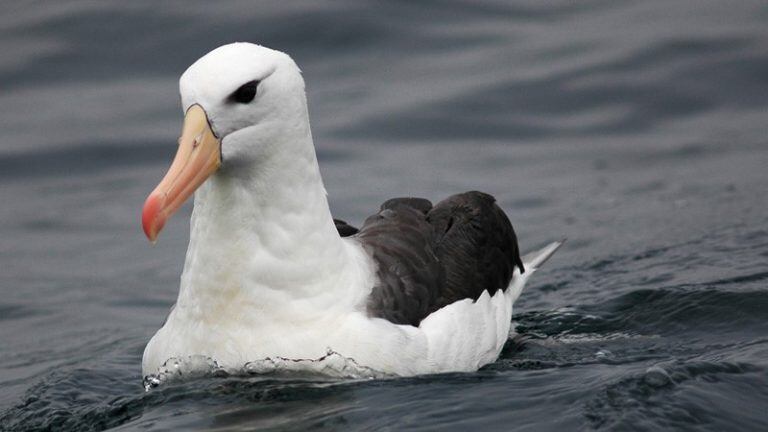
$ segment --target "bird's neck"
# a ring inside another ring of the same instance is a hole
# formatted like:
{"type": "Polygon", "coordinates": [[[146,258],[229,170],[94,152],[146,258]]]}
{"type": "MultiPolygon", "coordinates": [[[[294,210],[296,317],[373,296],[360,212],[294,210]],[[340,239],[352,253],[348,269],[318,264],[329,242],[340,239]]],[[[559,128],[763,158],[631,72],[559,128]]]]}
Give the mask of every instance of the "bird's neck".
{"type": "Polygon", "coordinates": [[[311,137],[308,130],[306,134],[290,135],[284,145],[292,150],[279,152],[250,167],[240,167],[228,172],[226,155],[222,172],[210,178],[196,193],[192,218],[190,238],[177,306],[197,315],[195,319],[216,319],[222,315],[242,310],[269,315],[293,306],[304,303],[331,308],[335,291],[351,283],[359,271],[359,261],[349,243],[341,239],[331,216],[311,137]]]}

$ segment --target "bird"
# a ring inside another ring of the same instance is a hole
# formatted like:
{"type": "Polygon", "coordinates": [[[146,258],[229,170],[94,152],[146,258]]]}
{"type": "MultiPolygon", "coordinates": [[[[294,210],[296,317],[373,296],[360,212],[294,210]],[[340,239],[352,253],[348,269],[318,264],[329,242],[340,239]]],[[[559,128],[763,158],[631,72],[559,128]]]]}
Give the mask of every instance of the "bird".
{"type": "Polygon", "coordinates": [[[224,370],[237,371],[250,362],[266,359],[317,359],[332,351],[368,369],[395,376],[474,371],[496,360],[509,336],[513,304],[531,275],[563,244],[559,240],[521,258],[513,225],[491,195],[475,191],[456,194],[436,203],[415,196],[389,199],[358,228],[332,217],[310,130],[305,85],[300,69],[288,54],[252,43],[239,42],[220,46],[197,60],[182,74],[179,83],[184,119],[177,152],[166,174],[147,198],[142,209],[142,229],[154,244],[168,219],[194,194],[189,241],[177,299],[163,325],[147,343],[141,362],[144,377],[160,372],[168,360],[203,356],[224,370]]]}

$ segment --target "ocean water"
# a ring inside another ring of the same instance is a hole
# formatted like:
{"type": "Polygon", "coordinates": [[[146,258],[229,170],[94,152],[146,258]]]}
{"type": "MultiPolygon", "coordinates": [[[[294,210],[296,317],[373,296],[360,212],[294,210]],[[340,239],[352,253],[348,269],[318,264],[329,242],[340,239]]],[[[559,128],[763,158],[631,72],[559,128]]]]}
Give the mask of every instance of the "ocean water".
{"type": "Polygon", "coordinates": [[[768,4],[762,1],[463,1],[321,2],[7,2],[0,4],[0,423],[0,430],[469,430],[764,430],[768,429],[768,4]],[[408,378],[296,376],[288,374],[210,375],[144,389],[139,365],[144,345],[163,321],[176,295],[188,234],[189,204],[170,222],[158,244],[150,247],[141,231],[139,216],[144,198],[162,176],[174,152],[182,118],[176,80],[188,65],[215,46],[234,41],[253,41],[290,53],[304,71],[316,147],[334,215],[357,225],[391,196],[416,195],[438,200],[454,192],[476,189],[495,195],[512,220],[524,251],[567,236],[567,245],[537,273],[515,306],[515,330],[498,361],[479,371],[408,378]]]}

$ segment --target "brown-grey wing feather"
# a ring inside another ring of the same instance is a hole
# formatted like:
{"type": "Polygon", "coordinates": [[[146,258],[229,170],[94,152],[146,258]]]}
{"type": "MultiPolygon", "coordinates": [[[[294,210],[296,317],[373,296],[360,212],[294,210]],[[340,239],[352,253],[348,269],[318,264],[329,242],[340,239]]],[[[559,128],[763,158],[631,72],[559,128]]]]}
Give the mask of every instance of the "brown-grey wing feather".
{"type": "Polygon", "coordinates": [[[515,234],[511,224],[492,196],[478,192],[469,192],[452,196],[433,207],[428,200],[417,198],[397,198],[385,202],[377,214],[368,218],[356,236],[377,264],[377,282],[368,300],[367,309],[370,316],[383,318],[398,324],[416,325],[431,313],[453,302],[467,298],[475,300],[487,289],[491,294],[508,286],[515,266],[522,268],[515,234]]]}
{"type": "Polygon", "coordinates": [[[418,325],[422,318],[428,315],[431,307],[435,302],[444,277],[443,271],[432,248],[433,238],[432,228],[426,220],[425,214],[431,207],[430,201],[410,198],[388,200],[384,203],[378,213],[367,219],[357,236],[365,248],[371,255],[377,266],[377,282],[367,303],[367,309],[370,316],[383,318],[397,324],[418,325]]]}
{"type": "Polygon", "coordinates": [[[486,290],[493,296],[498,290],[505,290],[509,285],[516,265],[523,273],[524,269],[520,256],[516,235],[508,218],[495,202],[493,196],[480,192],[468,192],[452,196],[440,203],[428,213],[427,220],[435,228],[434,246],[435,252],[445,271],[445,281],[438,297],[438,306],[442,307],[461,299],[468,298],[475,300],[486,290]]]}

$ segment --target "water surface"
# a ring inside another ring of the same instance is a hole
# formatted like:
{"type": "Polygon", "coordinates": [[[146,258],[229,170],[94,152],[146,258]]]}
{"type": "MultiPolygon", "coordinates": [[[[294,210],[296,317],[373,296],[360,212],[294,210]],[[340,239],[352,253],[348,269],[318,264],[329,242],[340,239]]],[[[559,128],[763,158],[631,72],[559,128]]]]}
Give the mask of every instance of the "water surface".
{"type": "Polygon", "coordinates": [[[768,6],[758,1],[575,1],[471,2],[440,2],[88,2],[4,2],[0,8],[0,313],[0,430],[230,430],[258,428],[288,430],[466,430],[473,427],[497,430],[763,430],[768,422],[768,173],[768,6]],[[215,46],[238,40],[259,42],[290,53],[303,69],[318,153],[333,213],[358,224],[389,196],[416,195],[438,200],[454,192],[476,189],[494,194],[515,225],[524,252],[565,236],[570,242],[534,277],[515,307],[516,330],[497,362],[477,372],[398,379],[343,380],[309,376],[206,377],[143,391],[140,367],[143,346],[162,323],[176,295],[188,234],[189,205],[167,226],[158,245],[149,247],[138,224],[141,205],[171,160],[181,119],[176,79],[188,65],[215,46]]]}

